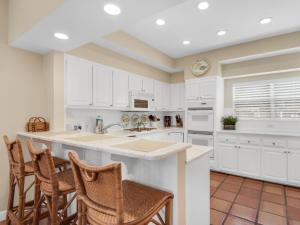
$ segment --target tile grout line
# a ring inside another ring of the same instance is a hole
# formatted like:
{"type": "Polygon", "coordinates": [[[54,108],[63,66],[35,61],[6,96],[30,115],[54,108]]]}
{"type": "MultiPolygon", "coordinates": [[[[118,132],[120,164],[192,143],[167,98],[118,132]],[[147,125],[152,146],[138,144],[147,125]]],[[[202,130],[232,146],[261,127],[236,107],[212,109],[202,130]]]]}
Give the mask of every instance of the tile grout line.
{"type": "Polygon", "coordinates": [[[286,213],[286,217],[285,215],[286,219],[287,225],[289,225],[288,210],[287,197],[286,190],[287,192],[286,187],[287,186],[283,186],[284,190],[284,195],[285,203],[286,211],[285,209],[286,213]]]}
{"type": "Polygon", "coordinates": [[[227,214],[226,215],[222,224],[223,225],[224,225],[229,216],[230,214],[231,216],[230,212],[239,194],[245,181],[245,178],[240,177],[243,179],[243,180],[237,193],[236,194],[235,198],[234,198],[230,207],[227,214]]]}
{"type": "Polygon", "coordinates": [[[257,209],[257,213],[256,217],[255,224],[259,224],[259,217],[261,206],[263,202],[262,198],[263,192],[265,185],[265,181],[262,182],[262,187],[260,191],[259,204],[257,209]]]}

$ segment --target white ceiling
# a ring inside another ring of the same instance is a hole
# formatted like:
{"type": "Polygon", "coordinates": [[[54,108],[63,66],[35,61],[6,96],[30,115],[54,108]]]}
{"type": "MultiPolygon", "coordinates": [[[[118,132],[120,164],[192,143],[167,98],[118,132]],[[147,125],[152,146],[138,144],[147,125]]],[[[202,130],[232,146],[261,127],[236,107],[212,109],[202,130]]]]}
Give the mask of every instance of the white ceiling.
{"type": "Polygon", "coordinates": [[[176,58],[196,53],[218,48],[276,35],[300,30],[300,0],[207,0],[210,5],[209,10],[201,11],[196,7],[201,0],[190,0],[178,5],[177,5],[141,20],[124,28],[124,31],[141,40],[170,56],[176,58]],[[265,25],[261,25],[258,21],[265,17],[273,17],[272,23],[265,25]],[[166,20],[166,26],[159,27],[154,23],[157,18],[162,18],[166,20]],[[220,30],[227,30],[227,35],[220,37],[215,34],[220,30]],[[180,43],[184,40],[191,40],[190,46],[184,46],[180,43]]]}
{"type": "Polygon", "coordinates": [[[13,46],[40,53],[45,53],[51,50],[68,51],[81,45],[92,41],[98,39],[103,36],[127,26],[159,12],[167,9],[177,4],[184,2],[185,0],[117,0],[65,0],[62,6],[57,9],[48,16],[33,27],[34,28],[26,33],[12,44],[13,46]],[[103,8],[106,3],[113,3],[121,7],[122,13],[116,17],[108,15],[103,11],[103,8]],[[68,41],[57,40],[52,36],[56,32],[60,32],[65,33],[71,37],[68,41]]]}

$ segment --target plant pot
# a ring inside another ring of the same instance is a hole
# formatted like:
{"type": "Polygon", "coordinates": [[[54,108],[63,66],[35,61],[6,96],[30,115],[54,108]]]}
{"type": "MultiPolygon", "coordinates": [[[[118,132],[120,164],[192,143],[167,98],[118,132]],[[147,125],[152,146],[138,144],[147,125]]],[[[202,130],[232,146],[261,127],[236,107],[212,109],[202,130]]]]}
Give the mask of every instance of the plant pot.
{"type": "Polygon", "coordinates": [[[235,127],[237,126],[233,125],[223,125],[223,129],[226,130],[235,130],[235,127]]]}

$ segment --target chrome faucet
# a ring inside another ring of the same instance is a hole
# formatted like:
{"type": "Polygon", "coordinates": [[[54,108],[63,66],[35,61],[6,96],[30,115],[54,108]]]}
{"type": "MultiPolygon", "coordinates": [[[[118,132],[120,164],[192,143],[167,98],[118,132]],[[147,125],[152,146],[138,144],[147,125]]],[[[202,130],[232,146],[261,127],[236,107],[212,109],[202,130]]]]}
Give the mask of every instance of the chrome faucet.
{"type": "Polygon", "coordinates": [[[104,134],[107,133],[107,130],[112,127],[115,126],[123,127],[122,126],[120,123],[112,123],[114,124],[110,124],[106,126],[102,127],[101,126],[100,133],[100,134],[104,134]]]}

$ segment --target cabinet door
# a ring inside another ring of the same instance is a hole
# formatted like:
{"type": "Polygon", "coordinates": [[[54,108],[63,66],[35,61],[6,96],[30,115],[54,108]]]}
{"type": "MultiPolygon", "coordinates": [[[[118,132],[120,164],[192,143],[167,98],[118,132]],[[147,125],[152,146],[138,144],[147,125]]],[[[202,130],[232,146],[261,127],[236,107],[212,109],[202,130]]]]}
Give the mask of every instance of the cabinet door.
{"type": "Polygon", "coordinates": [[[168,140],[173,141],[179,143],[183,143],[184,139],[183,141],[183,133],[177,132],[172,132],[168,133],[168,140]]]}
{"type": "Polygon", "coordinates": [[[67,105],[82,106],[87,106],[92,105],[92,64],[84,60],[73,58],[69,58],[67,59],[66,70],[66,78],[67,88],[66,92],[67,98],[67,105]]]}
{"type": "Polygon", "coordinates": [[[195,82],[187,82],[185,85],[185,90],[186,96],[185,94],[186,100],[197,100],[199,97],[199,86],[198,82],[194,81],[195,82]]]}
{"type": "Polygon", "coordinates": [[[113,71],[110,69],[100,65],[93,65],[93,104],[94,106],[98,106],[111,107],[113,102],[113,71]]]}
{"type": "Polygon", "coordinates": [[[285,181],[287,180],[287,155],[283,150],[277,149],[263,149],[262,156],[262,173],[263,177],[276,180],[285,181]]]}
{"type": "Polygon", "coordinates": [[[171,110],[178,110],[180,107],[180,100],[181,102],[180,95],[180,86],[177,84],[171,84],[170,89],[170,99],[171,107],[170,105],[171,110]]]}
{"type": "Polygon", "coordinates": [[[220,161],[220,166],[222,170],[233,172],[237,172],[238,166],[238,152],[236,147],[232,145],[224,146],[226,145],[219,145],[218,148],[219,157],[220,161]]]}
{"type": "Polygon", "coordinates": [[[125,108],[129,107],[129,83],[128,85],[129,79],[129,75],[128,73],[124,71],[116,70],[113,74],[113,106],[116,107],[125,107],[125,108]]]}
{"type": "Polygon", "coordinates": [[[165,110],[169,110],[170,106],[170,87],[168,83],[163,83],[162,87],[163,91],[162,89],[163,93],[163,98],[162,102],[163,106],[162,109],[165,110]]]}
{"type": "Polygon", "coordinates": [[[253,148],[249,147],[239,146],[238,150],[238,166],[239,172],[249,175],[258,176],[260,175],[261,157],[261,150],[258,148],[253,148]]]}
{"type": "Polygon", "coordinates": [[[155,87],[154,85],[155,90],[155,94],[154,92],[155,98],[155,106],[156,110],[162,110],[163,106],[163,86],[162,82],[158,81],[155,81],[155,87]]]}
{"type": "Polygon", "coordinates": [[[180,98],[179,103],[179,110],[184,110],[185,108],[185,87],[184,83],[180,83],[182,84],[179,84],[179,100],[180,98]]]}
{"type": "Polygon", "coordinates": [[[300,184],[300,172],[299,174],[300,168],[300,151],[291,150],[288,154],[288,181],[291,182],[300,184]]]}
{"type": "Polygon", "coordinates": [[[141,76],[136,75],[132,74],[130,74],[129,79],[129,90],[142,91],[142,81],[143,81],[141,76]]]}
{"type": "Polygon", "coordinates": [[[147,93],[153,94],[154,92],[154,80],[152,79],[147,78],[143,78],[142,83],[142,90],[147,93]]]}
{"type": "Polygon", "coordinates": [[[209,80],[205,81],[200,81],[199,83],[199,87],[200,97],[205,98],[215,98],[216,96],[216,81],[214,80],[209,80]]]}

